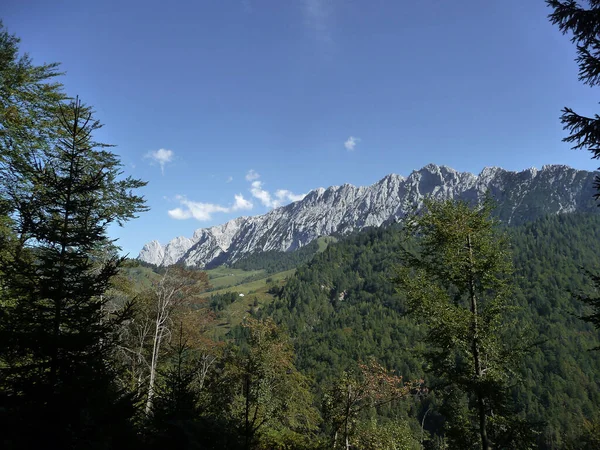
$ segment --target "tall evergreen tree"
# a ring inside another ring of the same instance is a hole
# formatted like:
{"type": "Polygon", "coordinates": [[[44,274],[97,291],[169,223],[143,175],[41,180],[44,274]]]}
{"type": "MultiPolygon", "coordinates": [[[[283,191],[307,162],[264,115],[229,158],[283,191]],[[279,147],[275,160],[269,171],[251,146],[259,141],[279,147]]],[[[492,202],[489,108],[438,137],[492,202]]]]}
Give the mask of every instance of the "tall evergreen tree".
{"type": "MultiPolygon", "coordinates": [[[[546,4],[554,10],[549,16],[552,23],[558,25],[563,34],[572,33],[571,41],[577,45],[577,61],[579,68],[579,80],[591,87],[600,86],[600,0],[589,0],[582,2],[571,0],[562,1],[558,0],[546,0],[546,4]],[[587,4],[587,8],[581,4],[587,4]]],[[[577,114],[571,108],[565,107],[560,120],[571,134],[562,140],[574,144],[573,149],[587,149],[593,154],[592,159],[600,159],[600,115],[596,114],[592,117],[588,117],[577,114]]],[[[600,328],[600,301],[597,297],[583,295],[579,298],[594,309],[594,313],[583,316],[582,319],[600,328]]],[[[600,177],[596,177],[595,184],[597,191],[595,198],[600,201],[600,177]]],[[[596,288],[600,287],[600,277],[592,274],[590,278],[596,288]]]]}
{"type": "MultiPolygon", "coordinates": [[[[443,382],[442,392],[453,405],[449,422],[455,430],[450,429],[448,435],[451,440],[457,426],[461,430],[454,434],[456,448],[463,448],[470,435],[485,450],[492,448],[492,441],[510,440],[501,429],[509,429],[514,417],[510,412],[507,387],[515,375],[517,351],[514,339],[510,339],[507,314],[510,309],[512,263],[506,238],[498,233],[490,216],[492,205],[488,202],[481,207],[471,208],[467,203],[448,201],[438,203],[426,200],[424,211],[405,220],[407,235],[415,239],[416,253],[406,251],[404,266],[399,269],[398,278],[399,290],[407,296],[411,312],[426,324],[428,348],[424,354],[430,371],[443,382]],[[477,434],[471,433],[472,416],[476,417],[477,434]],[[465,416],[459,411],[466,400],[465,416]]],[[[527,442],[520,442],[515,448],[527,448],[527,442]]],[[[511,448],[507,442],[503,442],[502,448],[511,448]]]]}
{"type": "MultiPolygon", "coordinates": [[[[600,0],[586,0],[582,1],[570,0],[546,0],[547,5],[554,10],[549,16],[552,23],[559,26],[559,29],[565,34],[572,33],[571,41],[577,46],[577,61],[579,68],[579,80],[591,87],[599,86],[600,82],[600,0]]],[[[578,114],[569,107],[565,107],[562,112],[561,120],[565,127],[570,133],[563,141],[573,144],[573,149],[586,149],[590,151],[593,159],[600,159],[600,116],[589,117],[578,114]]],[[[600,180],[596,178],[596,188],[600,191],[600,180]]],[[[595,197],[600,199],[600,192],[595,197]]]]}
{"type": "MultiPolygon", "coordinates": [[[[47,147],[57,130],[56,123],[57,112],[61,101],[66,99],[61,83],[54,80],[60,75],[58,63],[35,65],[27,54],[19,55],[19,38],[9,33],[0,20],[0,164],[5,164],[8,158],[15,159],[47,147]]],[[[7,187],[4,182],[2,187],[7,187]]]]}
{"type": "Polygon", "coordinates": [[[119,433],[117,408],[118,394],[114,386],[110,357],[114,324],[120,320],[119,314],[109,317],[105,314],[103,294],[123,261],[107,234],[107,227],[113,223],[121,224],[145,209],[143,199],[132,191],[145,185],[141,180],[121,177],[119,159],[103,145],[94,141],[93,135],[100,127],[89,108],[76,100],[60,106],[55,128],[47,136],[50,145],[36,142],[24,134],[23,141],[12,141],[15,151],[24,146],[26,151],[5,154],[0,170],[2,200],[9,206],[10,230],[14,243],[1,254],[0,271],[2,275],[3,319],[0,329],[0,377],[4,424],[28,423],[39,428],[40,432],[26,436],[3,436],[11,448],[29,447],[35,443],[55,444],[58,448],[111,446],[110,436],[119,433]]]}

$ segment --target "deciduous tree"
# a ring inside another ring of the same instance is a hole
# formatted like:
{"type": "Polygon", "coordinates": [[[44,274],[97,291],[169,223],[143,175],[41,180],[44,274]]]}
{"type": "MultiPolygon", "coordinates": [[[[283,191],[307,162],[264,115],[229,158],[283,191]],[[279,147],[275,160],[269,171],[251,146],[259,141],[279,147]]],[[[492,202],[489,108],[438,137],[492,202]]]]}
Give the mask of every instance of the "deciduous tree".
{"type": "Polygon", "coordinates": [[[375,408],[407,396],[414,383],[405,383],[401,376],[396,375],[372,359],[367,363],[360,363],[358,372],[348,371],[344,372],[340,378],[325,395],[324,400],[325,417],[332,427],[332,438],[331,445],[333,449],[339,448],[340,442],[346,450],[351,449],[351,440],[355,432],[360,413],[367,408],[375,408]]]}
{"type": "Polygon", "coordinates": [[[243,325],[248,334],[248,347],[244,349],[234,349],[230,351],[221,382],[228,399],[225,408],[233,423],[237,423],[244,448],[260,448],[261,443],[269,442],[267,448],[295,448],[308,443],[313,438],[319,418],[317,410],[312,405],[312,398],[307,379],[295,368],[293,349],[286,335],[269,319],[261,321],[248,318],[243,325]]]}
{"type": "MultiPolygon", "coordinates": [[[[185,309],[192,308],[194,301],[200,301],[196,296],[208,287],[208,277],[205,272],[189,270],[179,266],[173,266],[166,269],[163,274],[154,284],[148,293],[150,301],[149,310],[150,316],[145,318],[151,322],[148,328],[144,320],[144,328],[150,333],[151,349],[149,360],[149,377],[145,410],[147,415],[151,413],[156,379],[160,356],[164,340],[169,338],[173,330],[173,325],[178,323],[172,319],[176,312],[186,313],[185,309]]],[[[140,337],[143,341],[145,336],[140,337]]]]}
{"type": "MultiPolygon", "coordinates": [[[[489,201],[473,208],[464,202],[447,201],[443,202],[426,201],[423,210],[405,220],[407,237],[416,241],[417,252],[405,251],[404,262],[398,273],[399,290],[406,295],[412,313],[427,326],[427,342],[430,348],[424,352],[428,367],[434,375],[446,383],[446,393],[461,392],[467,395],[469,410],[475,413],[481,448],[486,450],[492,447],[490,419],[497,422],[502,415],[510,415],[507,387],[516,379],[518,362],[524,342],[516,340],[517,334],[513,334],[517,329],[510,321],[510,301],[512,282],[512,265],[507,238],[499,232],[490,216],[492,205],[489,201]]],[[[521,443],[521,448],[526,448],[527,443],[521,443]]]]}

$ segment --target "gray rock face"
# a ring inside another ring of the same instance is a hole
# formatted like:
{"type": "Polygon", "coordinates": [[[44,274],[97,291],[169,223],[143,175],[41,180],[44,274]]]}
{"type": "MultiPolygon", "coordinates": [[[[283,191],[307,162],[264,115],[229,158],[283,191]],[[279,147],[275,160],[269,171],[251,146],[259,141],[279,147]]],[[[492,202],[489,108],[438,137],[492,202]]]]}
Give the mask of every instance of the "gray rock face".
{"type": "Polygon", "coordinates": [[[334,234],[345,234],[370,226],[378,226],[401,218],[415,207],[422,205],[423,198],[481,200],[488,191],[498,203],[497,214],[501,220],[510,224],[518,224],[544,215],[580,211],[592,211],[596,209],[593,198],[595,173],[557,165],[548,165],[539,170],[532,168],[517,173],[494,167],[484,168],[478,176],[468,173],[460,173],[448,167],[430,164],[406,177],[390,174],[369,187],[357,187],[347,184],[312,190],[304,199],[273,210],[261,216],[239,217],[222,225],[196,230],[192,238],[177,237],[163,247],[156,240],[146,244],[138,255],[140,260],[157,265],[183,263],[188,266],[202,267],[235,261],[246,254],[259,251],[292,251],[309,243],[317,237],[334,234]]]}

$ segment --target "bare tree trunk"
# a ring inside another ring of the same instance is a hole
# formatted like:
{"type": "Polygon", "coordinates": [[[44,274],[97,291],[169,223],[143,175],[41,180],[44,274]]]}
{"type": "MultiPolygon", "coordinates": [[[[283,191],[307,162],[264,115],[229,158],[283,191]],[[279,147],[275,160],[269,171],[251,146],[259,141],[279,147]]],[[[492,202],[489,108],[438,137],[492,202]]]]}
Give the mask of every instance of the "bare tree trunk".
{"type": "Polygon", "coordinates": [[[217,357],[208,353],[204,353],[201,357],[201,366],[199,372],[199,378],[198,383],[200,391],[203,388],[206,377],[211,367],[216,361],[217,357]]]}
{"type": "MultiPolygon", "coordinates": [[[[473,272],[473,251],[470,233],[467,236],[467,242],[469,253],[469,290],[472,318],[472,330],[473,336],[472,345],[472,349],[474,361],[475,376],[479,383],[483,373],[481,365],[481,361],[479,343],[479,337],[478,316],[477,299],[475,293],[475,286],[473,272]]],[[[484,397],[478,385],[477,394],[479,421],[479,427],[481,440],[482,450],[489,450],[490,446],[487,434],[487,418],[485,408],[485,404],[484,397]]]]}
{"type": "Polygon", "coordinates": [[[348,425],[350,413],[351,403],[351,389],[350,385],[348,385],[347,406],[345,422],[345,444],[346,450],[349,450],[350,446],[349,443],[349,429],[348,425]]]}
{"type": "Polygon", "coordinates": [[[160,346],[162,338],[162,332],[160,322],[161,317],[159,313],[156,319],[156,326],[154,336],[152,355],[150,367],[150,375],[148,388],[147,399],[145,410],[146,415],[150,415],[152,408],[152,404],[154,393],[154,388],[156,376],[156,371],[158,360],[158,354],[160,350],[160,346]]]}
{"type": "Polygon", "coordinates": [[[250,443],[250,424],[249,420],[250,408],[250,386],[249,375],[248,372],[245,376],[245,391],[246,396],[245,401],[245,449],[248,450],[250,443]]]}

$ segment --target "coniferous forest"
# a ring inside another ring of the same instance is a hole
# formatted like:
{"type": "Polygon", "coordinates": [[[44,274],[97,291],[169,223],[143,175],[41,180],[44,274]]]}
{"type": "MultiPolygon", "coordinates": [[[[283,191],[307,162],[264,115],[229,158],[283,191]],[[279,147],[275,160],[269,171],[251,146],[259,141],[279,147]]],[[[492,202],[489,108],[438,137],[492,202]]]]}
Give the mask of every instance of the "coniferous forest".
{"type": "MultiPolygon", "coordinates": [[[[102,124],[91,106],[64,91],[59,64],[36,65],[19,46],[19,39],[0,23],[0,425],[0,441],[3,449],[366,449],[600,449],[600,213],[567,212],[509,226],[493,197],[481,202],[427,200],[398,223],[317,240],[293,252],[251,253],[227,268],[155,267],[123,256],[109,229],[136,219],[148,209],[141,191],[146,182],[129,175],[111,145],[97,141],[102,124]],[[236,285],[252,285],[252,295],[237,294],[236,285]],[[241,277],[238,284],[223,284],[224,275],[241,277]]],[[[574,2],[549,0],[551,22],[575,37],[582,80],[595,87],[600,76],[599,3],[591,0],[587,9],[574,2]]],[[[587,118],[566,107],[561,118],[570,135],[565,140],[599,157],[599,117],[587,118]]]]}

